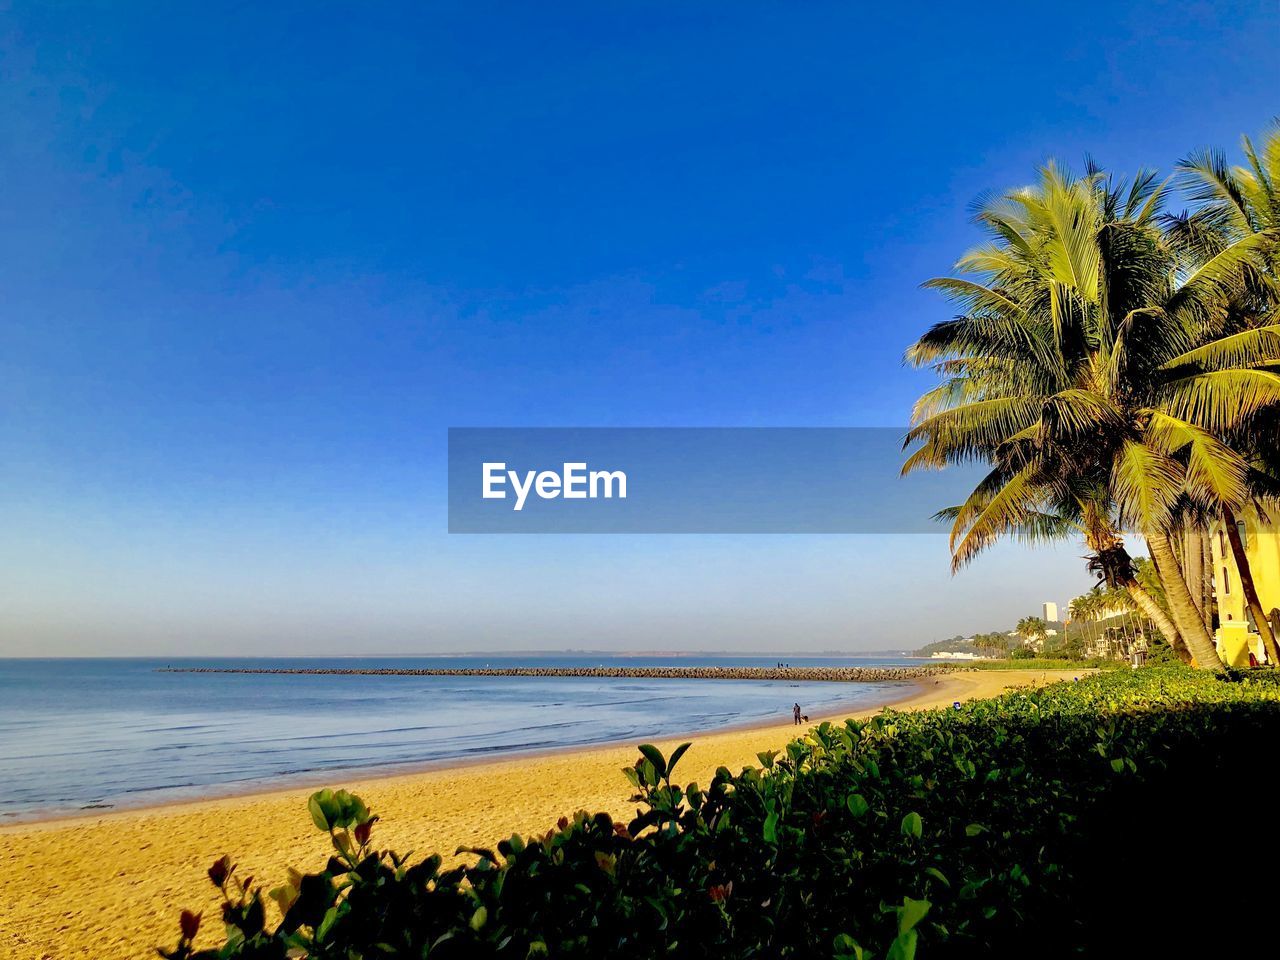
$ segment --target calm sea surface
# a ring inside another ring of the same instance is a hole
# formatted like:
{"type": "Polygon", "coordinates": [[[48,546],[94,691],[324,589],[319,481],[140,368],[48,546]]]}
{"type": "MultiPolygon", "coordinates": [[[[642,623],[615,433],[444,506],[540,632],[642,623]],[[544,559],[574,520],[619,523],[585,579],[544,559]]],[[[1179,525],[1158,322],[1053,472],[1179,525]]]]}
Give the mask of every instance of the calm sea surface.
{"type": "MultiPolygon", "coordinates": [[[[616,740],[636,740],[786,716],[796,700],[811,714],[853,703],[872,706],[890,699],[901,685],[711,680],[635,680],[579,678],[251,675],[158,673],[162,666],[389,667],[772,666],[777,657],[638,658],[562,656],[269,660],[229,659],[152,660],[142,659],[0,660],[0,822],[81,811],[219,795],[283,781],[323,778],[328,771],[390,769],[429,763],[616,740]]],[[[859,658],[789,658],[791,666],[904,664],[912,661],[859,658]]]]}

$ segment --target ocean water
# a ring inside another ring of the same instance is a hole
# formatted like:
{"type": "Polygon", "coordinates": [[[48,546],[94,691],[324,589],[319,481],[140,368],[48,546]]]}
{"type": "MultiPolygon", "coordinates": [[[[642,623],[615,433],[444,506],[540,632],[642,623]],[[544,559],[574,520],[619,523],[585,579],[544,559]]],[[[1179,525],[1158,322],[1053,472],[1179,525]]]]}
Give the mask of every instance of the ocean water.
{"type": "MultiPolygon", "coordinates": [[[[163,666],[310,667],[568,667],[678,665],[773,666],[778,657],[637,658],[590,656],[333,659],[130,659],[0,660],[0,822],[221,795],[289,781],[342,783],[342,773],[410,769],[440,762],[618,740],[636,741],[787,716],[797,700],[811,716],[849,704],[872,706],[892,698],[901,684],[768,681],[560,678],[191,674],[158,672],[163,666]]],[[[789,658],[791,666],[906,664],[911,661],[861,658],[789,658]]]]}

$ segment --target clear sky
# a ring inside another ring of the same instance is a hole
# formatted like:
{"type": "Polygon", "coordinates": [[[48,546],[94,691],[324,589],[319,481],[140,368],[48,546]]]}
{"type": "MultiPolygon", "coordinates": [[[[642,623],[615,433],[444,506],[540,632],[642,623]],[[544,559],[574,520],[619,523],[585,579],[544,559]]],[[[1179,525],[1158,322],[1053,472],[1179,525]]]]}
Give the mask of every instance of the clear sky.
{"type": "Polygon", "coordinates": [[[1116,170],[1172,163],[1205,143],[1230,148],[1280,111],[1280,5],[1261,3],[996,3],[929,7],[840,3],[210,3],[43,3],[0,4],[0,655],[408,652],[562,647],[743,650],[882,649],[1005,624],[1087,587],[1078,545],[1043,552],[1004,548],[952,579],[943,538],[927,536],[469,537],[445,533],[445,445],[448,426],[610,426],[901,425],[927,378],[900,366],[903,347],[948,307],[919,286],[977,240],[967,209],[980,192],[1026,183],[1042,159],[1094,157],[1116,170]]]}

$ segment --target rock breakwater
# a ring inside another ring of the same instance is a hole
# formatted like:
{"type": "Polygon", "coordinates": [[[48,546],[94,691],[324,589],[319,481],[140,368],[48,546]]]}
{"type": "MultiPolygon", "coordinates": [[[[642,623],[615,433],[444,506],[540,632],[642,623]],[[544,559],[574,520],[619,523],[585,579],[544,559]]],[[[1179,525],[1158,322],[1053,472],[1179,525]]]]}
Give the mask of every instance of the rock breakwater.
{"type": "Polygon", "coordinates": [[[588,668],[565,667],[489,668],[278,668],[256,667],[158,667],[159,672],[294,675],[427,676],[472,677],[570,677],[636,679],[684,679],[775,680],[836,682],[877,682],[916,680],[967,669],[958,665],[922,665],[899,667],[697,667],[610,667],[588,668]]]}

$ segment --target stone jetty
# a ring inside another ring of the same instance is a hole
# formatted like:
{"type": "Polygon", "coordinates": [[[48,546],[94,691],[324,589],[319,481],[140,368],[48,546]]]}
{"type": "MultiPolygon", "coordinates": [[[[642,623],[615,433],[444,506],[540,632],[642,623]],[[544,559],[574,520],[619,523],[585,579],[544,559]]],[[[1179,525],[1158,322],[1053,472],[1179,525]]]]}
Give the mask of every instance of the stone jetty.
{"type": "Polygon", "coordinates": [[[712,666],[630,667],[424,668],[288,668],[244,667],[159,667],[158,672],[294,675],[427,676],[464,677],[570,677],[628,679],[706,679],[850,682],[876,682],[915,680],[966,669],[962,666],[949,664],[896,667],[726,667],[712,666]]]}

